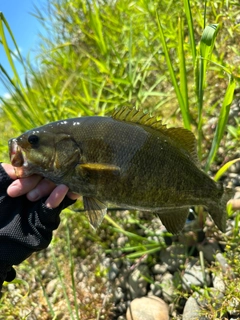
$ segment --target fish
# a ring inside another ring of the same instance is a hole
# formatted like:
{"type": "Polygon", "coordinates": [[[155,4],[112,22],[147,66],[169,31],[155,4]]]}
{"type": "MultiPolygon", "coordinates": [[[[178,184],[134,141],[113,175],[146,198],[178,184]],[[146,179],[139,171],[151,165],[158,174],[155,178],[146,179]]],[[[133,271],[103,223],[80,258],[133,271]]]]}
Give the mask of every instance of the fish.
{"type": "Polygon", "coordinates": [[[18,137],[9,140],[9,157],[18,177],[23,178],[37,173],[57,184],[66,184],[72,192],[82,195],[84,208],[93,227],[98,228],[101,223],[109,205],[116,205],[120,207],[153,213],[158,216],[168,231],[176,235],[183,229],[191,206],[201,206],[206,207],[215,224],[222,232],[226,232],[226,204],[231,196],[220,183],[217,183],[202,170],[198,161],[195,135],[190,131],[181,127],[168,127],[156,117],[133,108],[123,108],[115,111],[111,117],[101,116],[89,116],[56,121],[27,131],[18,137]]]}

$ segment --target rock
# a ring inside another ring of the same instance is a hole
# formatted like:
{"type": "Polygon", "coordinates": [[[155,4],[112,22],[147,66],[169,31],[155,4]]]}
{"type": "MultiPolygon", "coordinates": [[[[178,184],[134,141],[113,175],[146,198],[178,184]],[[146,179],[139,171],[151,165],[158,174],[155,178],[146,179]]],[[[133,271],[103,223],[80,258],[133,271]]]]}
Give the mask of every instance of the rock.
{"type": "Polygon", "coordinates": [[[216,259],[219,263],[221,267],[223,272],[225,272],[230,271],[230,267],[227,262],[225,258],[221,253],[217,253],[216,255],[216,259]]]}
{"type": "Polygon", "coordinates": [[[163,275],[162,280],[161,287],[162,285],[162,293],[164,300],[170,303],[171,303],[174,297],[174,290],[175,290],[173,282],[173,275],[167,272],[167,273],[163,275]]]}
{"type": "Polygon", "coordinates": [[[165,264],[155,264],[152,269],[152,272],[154,275],[163,274],[167,271],[167,265],[165,264]]]}
{"type": "Polygon", "coordinates": [[[208,243],[204,245],[200,244],[197,245],[198,250],[203,252],[204,258],[210,263],[214,261],[215,261],[215,257],[216,253],[221,251],[221,250],[217,242],[212,242],[214,243],[208,243]]]}
{"type": "Polygon", "coordinates": [[[127,320],[169,320],[169,318],[168,307],[164,301],[157,297],[153,296],[149,297],[144,297],[136,299],[133,300],[127,310],[126,317],[127,320]]]}
{"type": "Polygon", "coordinates": [[[211,304],[211,308],[216,311],[221,309],[221,306],[224,299],[224,294],[212,287],[210,288],[208,288],[207,295],[205,289],[200,289],[197,293],[197,291],[194,292],[192,296],[196,301],[200,307],[201,308],[206,310],[210,308],[209,307],[211,304]]]}
{"type": "Polygon", "coordinates": [[[237,199],[231,199],[230,202],[232,206],[232,210],[235,211],[240,209],[240,199],[239,198],[237,199]]]}
{"type": "Polygon", "coordinates": [[[59,280],[56,278],[57,279],[53,279],[47,284],[46,288],[46,292],[48,296],[51,296],[56,289],[58,284],[59,284],[59,280]]]}
{"type": "Polygon", "coordinates": [[[203,320],[207,320],[208,318],[204,316],[201,316],[201,309],[197,302],[193,297],[189,297],[186,303],[183,311],[182,320],[197,320],[195,319],[203,320]]]}
{"type": "Polygon", "coordinates": [[[75,272],[74,276],[76,276],[74,278],[79,281],[81,281],[79,282],[83,281],[84,277],[84,273],[80,271],[81,272],[75,272]]]}
{"type": "Polygon", "coordinates": [[[177,271],[180,267],[180,266],[184,264],[185,260],[186,249],[183,245],[177,244],[175,244],[165,249],[161,250],[160,254],[160,258],[162,262],[162,263],[166,265],[169,271],[173,272],[177,271]]]}
{"type": "Polygon", "coordinates": [[[128,283],[131,296],[132,299],[143,296],[147,294],[147,287],[148,283],[145,279],[150,277],[149,272],[147,265],[143,264],[141,264],[135,268],[133,272],[129,275],[128,283]]]}
{"type": "Polygon", "coordinates": [[[108,278],[111,282],[112,281],[116,278],[119,273],[119,269],[116,263],[114,261],[111,265],[111,266],[108,273],[108,278]]]}
{"type": "Polygon", "coordinates": [[[160,297],[162,293],[162,289],[161,284],[159,281],[156,281],[150,285],[150,287],[151,291],[148,293],[152,293],[150,294],[154,296],[160,297]]]}
{"type": "Polygon", "coordinates": [[[193,284],[193,286],[196,286],[202,287],[205,285],[209,286],[211,282],[210,276],[208,272],[205,270],[203,274],[202,268],[201,266],[196,264],[197,263],[193,261],[190,263],[188,263],[185,270],[182,278],[183,282],[183,287],[185,290],[189,290],[193,284]]]}
{"type": "Polygon", "coordinates": [[[114,291],[114,298],[115,302],[117,302],[124,298],[124,294],[121,287],[117,287],[114,291]]]}
{"type": "Polygon", "coordinates": [[[223,280],[222,275],[214,275],[213,278],[213,287],[219,291],[220,292],[225,293],[226,288],[225,285],[224,281],[223,280]]]}
{"type": "MultiPolygon", "coordinates": [[[[240,316],[240,303],[238,299],[234,297],[231,297],[231,300],[229,302],[228,313],[229,313],[231,317],[238,317],[240,316]]],[[[238,319],[240,318],[236,318],[238,319]]]]}
{"type": "Polygon", "coordinates": [[[122,303],[118,304],[116,308],[117,312],[121,314],[121,315],[126,313],[127,307],[127,303],[125,302],[120,302],[122,303]]]}
{"type": "Polygon", "coordinates": [[[127,242],[129,241],[128,237],[124,236],[120,236],[117,240],[117,246],[120,247],[124,247],[127,242]]]}

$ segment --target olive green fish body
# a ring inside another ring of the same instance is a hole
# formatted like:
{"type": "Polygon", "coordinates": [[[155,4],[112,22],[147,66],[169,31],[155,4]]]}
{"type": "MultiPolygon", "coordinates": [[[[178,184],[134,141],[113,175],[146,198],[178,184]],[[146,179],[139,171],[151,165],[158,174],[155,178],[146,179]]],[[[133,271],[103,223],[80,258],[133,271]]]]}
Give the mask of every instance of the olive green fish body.
{"type": "Polygon", "coordinates": [[[157,120],[136,111],[126,111],[122,114],[116,113],[113,117],[85,117],[58,121],[29,131],[17,138],[10,141],[10,152],[13,165],[19,166],[19,174],[23,176],[35,173],[41,174],[57,184],[64,183],[73,191],[82,195],[85,208],[88,212],[92,224],[97,227],[106,211],[107,204],[111,203],[121,206],[158,213],[168,230],[175,233],[181,230],[186,219],[189,206],[200,205],[208,206],[213,212],[212,216],[215,222],[222,231],[225,227],[225,214],[222,208],[221,200],[223,195],[223,189],[198,168],[194,137],[192,133],[182,128],[172,128],[168,129],[157,120]],[[21,153],[21,157],[16,155],[21,153]]]}

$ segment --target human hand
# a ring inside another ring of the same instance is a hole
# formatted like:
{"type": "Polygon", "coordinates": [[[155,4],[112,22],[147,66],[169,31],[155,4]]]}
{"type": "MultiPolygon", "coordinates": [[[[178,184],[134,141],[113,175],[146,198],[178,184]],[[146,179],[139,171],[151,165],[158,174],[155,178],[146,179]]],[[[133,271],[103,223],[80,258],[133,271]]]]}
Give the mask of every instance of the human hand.
{"type": "Polygon", "coordinates": [[[69,191],[69,188],[65,185],[59,185],[57,186],[52,182],[38,175],[34,175],[24,178],[17,178],[14,168],[11,164],[1,163],[2,166],[6,172],[10,177],[10,178],[14,180],[8,187],[7,192],[10,197],[17,197],[25,194],[29,201],[36,201],[45,196],[50,195],[45,202],[45,205],[49,208],[55,208],[59,206],[59,205],[65,197],[67,195],[70,199],[75,200],[80,196],[69,191]]]}

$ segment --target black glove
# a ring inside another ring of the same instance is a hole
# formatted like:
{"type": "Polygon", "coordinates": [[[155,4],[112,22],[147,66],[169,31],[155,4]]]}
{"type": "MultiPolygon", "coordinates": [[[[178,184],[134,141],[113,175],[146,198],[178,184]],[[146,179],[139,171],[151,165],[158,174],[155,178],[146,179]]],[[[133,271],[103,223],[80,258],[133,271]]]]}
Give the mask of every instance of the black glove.
{"type": "Polygon", "coordinates": [[[15,271],[12,266],[20,263],[30,256],[34,252],[47,248],[51,241],[52,237],[52,231],[56,229],[60,222],[60,212],[65,208],[75,202],[67,197],[65,197],[61,204],[56,208],[52,209],[45,206],[46,197],[34,202],[29,201],[25,195],[14,198],[9,197],[6,191],[8,187],[13,181],[7,174],[0,164],[0,292],[4,281],[12,281],[16,275],[15,271]]]}

